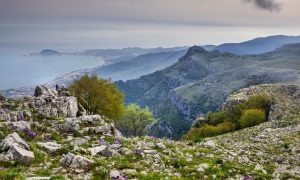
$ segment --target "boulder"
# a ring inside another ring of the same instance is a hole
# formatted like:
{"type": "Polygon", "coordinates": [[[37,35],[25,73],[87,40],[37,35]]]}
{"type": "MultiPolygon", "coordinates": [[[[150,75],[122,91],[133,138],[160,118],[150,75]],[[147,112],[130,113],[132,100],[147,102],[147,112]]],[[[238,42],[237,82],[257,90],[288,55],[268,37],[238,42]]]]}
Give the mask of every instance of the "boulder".
{"type": "Polygon", "coordinates": [[[34,153],[18,146],[19,145],[13,144],[12,145],[8,151],[6,155],[11,160],[17,161],[23,163],[31,163],[34,159],[34,153]]]}
{"type": "Polygon", "coordinates": [[[100,133],[105,134],[110,134],[111,132],[111,126],[108,124],[106,124],[102,126],[98,126],[94,128],[95,133],[98,134],[100,133]]]}
{"type": "Polygon", "coordinates": [[[121,175],[119,171],[114,169],[110,171],[110,178],[113,179],[120,179],[121,177],[121,175]]]}
{"type": "Polygon", "coordinates": [[[44,143],[42,142],[38,142],[37,145],[42,148],[46,150],[48,153],[52,153],[53,154],[55,153],[63,147],[61,145],[56,143],[57,142],[48,142],[44,143]]]}
{"type": "Polygon", "coordinates": [[[100,146],[89,148],[89,152],[90,151],[92,156],[99,155],[101,155],[106,157],[110,157],[114,154],[113,153],[108,146],[102,145],[100,146]]]}
{"type": "Polygon", "coordinates": [[[35,91],[35,97],[32,97],[26,100],[27,101],[30,108],[31,108],[39,114],[48,117],[76,117],[78,112],[78,105],[77,98],[75,97],[63,94],[58,94],[56,90],[51,89],[44,86],[37,86],[36,90],[35,91]]]}
{"type": "Polygon", "coordinates": [[[16,122],[7,122],[6,125],[12,129],[13,129],[21,131],[26,130],[30,130],[31,128],[31,123],[27,121],[18,121],[16,122]]]}
{"type": "Polygon", "coordinates": [[[2,151],[6,151],[10,149],[13,145],[15,145],[19,147],[24,149],[29,150],[29,145],[15,132],[9,135],[0,143],[0,147],[2,151]]]}
{"type": "Polygon", "coordinates": [[[65,155],[64,156],[60,161],[60,165],[64,167],[70,168],[74,170],[79,169],[87,170],[91,169],[92,166],[94,162],[93,161],[86,158],[82,156],[73,154],[74,153],[69,153],[65,155]]]}
{"type": "Polygon", "coordinates": [[[80,127],[79,125],[79,121],[75,120],[77,119],[68,118],[64,120],[66,121],[65,122],[64,124],[60,124],[59,127],[61,131],[65,132],[70,133],[74,132],[79,131],[80,127]]]}
{"type": "Polygon", "coordinates": [[[83,122],[83,123],[92,125],[99,124],[104,124],[104,121],[100,115],[85,115],[87,116],[82,116],[78,118],[83,122]]]}
{"type": "Polygon", "coordinates": [[[45,86],[37,86],[35,90],[34,95],[36,97],[43,96],[47,97],[48,96],[53,97],[58,96],[58,94],[56,90],[49,88],[45,86]]]}

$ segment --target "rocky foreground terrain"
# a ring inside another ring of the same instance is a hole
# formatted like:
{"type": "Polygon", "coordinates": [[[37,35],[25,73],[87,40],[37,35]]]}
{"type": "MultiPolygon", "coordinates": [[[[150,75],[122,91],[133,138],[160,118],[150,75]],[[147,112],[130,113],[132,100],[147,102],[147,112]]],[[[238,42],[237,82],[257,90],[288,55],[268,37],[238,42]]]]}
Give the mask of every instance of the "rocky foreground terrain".
{"type": "Polygon", "coordinates": [[[300,136],[299,111],[300,87],[293,85],[261,85],[242,90],[229,97],[222,108],[227,108],[258,92],[264,91],[274,98],[272,107],[275,114],[272,120],[254,127],[211,138],[207,138],[200,142],[196,143],[184,141],[175,141],[168,139],[160,139],[148,136],[144,137],[124,138],[114,126],[112,121],[100,115],[86,115],[84,110],[77,102],[76,98],[63,91],[58,92],[44,87],[37,87],[34,97],[23,98],[17,101],[5,100],[0,101],[0,179],[133,179],[300,179],[300,136]],[[276,112],[282,112],[276,116],[276,112]]]}

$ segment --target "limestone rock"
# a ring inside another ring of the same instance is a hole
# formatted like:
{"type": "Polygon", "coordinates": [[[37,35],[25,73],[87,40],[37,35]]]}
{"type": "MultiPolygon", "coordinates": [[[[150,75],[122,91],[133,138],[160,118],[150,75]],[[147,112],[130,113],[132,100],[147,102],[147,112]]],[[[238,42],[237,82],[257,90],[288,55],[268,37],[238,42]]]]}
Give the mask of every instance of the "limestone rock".
{"type": "Polygon", "coordinates": [[[102,145],[100,146],[89,148],[89,152],[90,151],[92,156],[98,155],[98,154],[106,157],[110,157],[114,154],[113,153],[109,148],[108,146],[102,145]]]}
{"type": "Polygon", "coordinates": [[[55,152],[62,148],[62,147],[61,145],[56,143],[57,142],[48,142],[44,143],[42,142],[38,142],[37,145],[42,148],[43,148],[48,152],[54,154],[52,153],[57,153],[55,152]]]}
{"type": "Polygon", "coordinates": [[[111,170],[110,174],[110,178],[113,179],[119,179],[120,177],[121,176],[119,171],[114,169],[115,170],[111,170]]]}
{"type": "Polygon", "coordinates": [[[31,123],[27,121],[18,121],[16,122],[7,122],[6,125],[12,129],[19,130],[19,131],[26,130],[30,130],[31,128],[31,123]]]}
{"type": "Polygon", "coordinates": [[[59,95],[58,94],[56,90],[49,88],[45,86],[37,86],[35,90],[34,95],[35,97],[44,96],[50,96],[54,97],[59,95]]]}
{"type": "Polygon", "coordinates": [[[10,157],[9,158],[9,159],[21,162],[22,163],[29,163],[33,161],[34,160],[34,156],[33,152],[27,150],[20,147],[15,144],[13,144],[8,151],[6,156],[10,157]]]}
{"type": "Polygon", "coordinates": [[[2,151],[6,151],[10,149],[10,147],[12,147],[14,145],[19,146],[17,147],[23,148],[29,150],[29,145],[15,132],[9,135],[0,143],[0,147],[2,151]]]}
{"type": "Polygon", "coordinates": [[[93,164],[94,163],[93,161],[86,158],[82,156],[73,154],[74,153],[68,153],[60,160],[60,164],[65,167],[67,167],[75,170],[76,169],[80,169],[89,170],[93,164]]]}

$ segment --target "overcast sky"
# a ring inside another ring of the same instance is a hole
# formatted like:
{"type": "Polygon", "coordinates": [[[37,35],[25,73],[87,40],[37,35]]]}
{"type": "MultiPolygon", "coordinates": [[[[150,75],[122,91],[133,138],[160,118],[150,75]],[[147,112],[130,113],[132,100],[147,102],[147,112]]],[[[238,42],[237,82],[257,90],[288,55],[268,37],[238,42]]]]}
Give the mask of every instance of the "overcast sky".
{"type": "Polygon", "coordinates": [[[161,46],[165,47],[189,45],[218,44],[225,42],[238,42],[257,37],[279,34],[294,35],[300,35],[300,0],[0,0],[0,47],[27,47],[41,49],[45,48],[62,49],[114,48],[131,47],[154,47],[161,46]]]}

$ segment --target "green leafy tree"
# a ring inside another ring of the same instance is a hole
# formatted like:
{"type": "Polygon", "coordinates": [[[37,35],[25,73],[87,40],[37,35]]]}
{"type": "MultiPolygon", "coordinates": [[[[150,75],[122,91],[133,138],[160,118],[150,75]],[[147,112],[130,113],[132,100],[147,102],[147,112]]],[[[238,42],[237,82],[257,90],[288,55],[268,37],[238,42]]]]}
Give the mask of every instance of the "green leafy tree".
{"type": "Polygon", "coordinates": [[[265,112],[263,110],[259,109],[249,109],[244,111],[240,119],[240,125],[242,128],[254,126],[266,121],[266,119],[265,112]]]}
{"type": "Polygon", "coordinates": [[[152,114],[146,106],[146,108],[142,108],[139,106],[135,104],[129,104],[126,109],[124,117],[120,120],[116,122],[116,125],[119,130],[127,137],[134,136],[141,136],[147,134],[147,126],[154,122],[155,120],[152,114]]]}
{"type": "Polygon", "coordinates": [[[71,94],[77,97],[78,101],[86,110],[88,114],[100,114],[104,115],[109,118],[114,120],[119,119],[124,115],[125,108],[124,105],[124,97],[123,93],[118,90],[114,84],[107,80],[101,79],[94,75],[93,76],[83,75],[80,79],[76,80],[70,85],[69,90],[71,94]]]}

